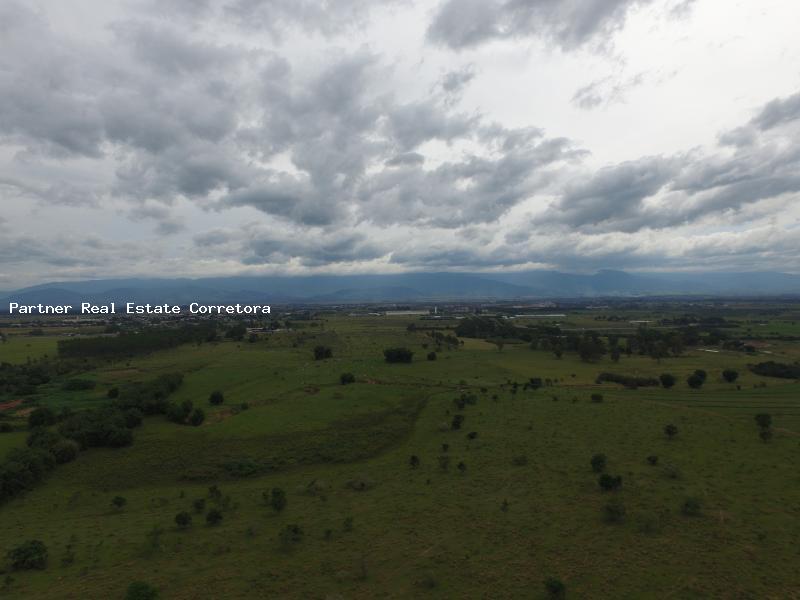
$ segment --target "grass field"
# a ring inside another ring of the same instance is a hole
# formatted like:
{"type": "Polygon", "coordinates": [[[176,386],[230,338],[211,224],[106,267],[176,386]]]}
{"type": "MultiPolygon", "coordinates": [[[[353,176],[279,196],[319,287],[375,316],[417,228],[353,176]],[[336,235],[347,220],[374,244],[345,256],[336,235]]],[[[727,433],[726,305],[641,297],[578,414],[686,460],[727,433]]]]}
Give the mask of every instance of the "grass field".
{"type": "MultiPolygon", "coordinates": [[[[800,387],[796,381],[757,377],[746,369],[753,356],[691,348],[683,356],[656,361],[644,355],[587,363],[568,353],[561,359],[523,344],[494,345],[474,339],[425,361],[433,342],[421,332],[407,332],[408,317],[328,317],[298,331],[280,332],[251,343],[227,342],[182,347],[131,360],[101,365],[80,376],[98,381],[95,391],[66,393],[54,381],[32,399],[41,405],[86,407],[102,403],[108,388],[170,372],[183,372],[186,381],[173,397],[202,406],[208,416],[201,427],[176,426],[160,416],[148,417],[129,448],[87,450],[74,462],[57,467],[41,486],[0,507],[0,553],[28,539],[44,540],[50,554],[47,570],[10,573],[0,588],[0,598],[123,598],[129,582],[143,579],[159,589],[163,598],[546,598],[542,580],[555,576],[567,585],[567,598],[799,598],[800,588],[800,387]],[[679,378],[675,388],[630,388],[594,382],[600,370],[651,376],[670,371],[679,378]],[[607,472],[624,478],[620,492],[602,493],[588,461],[599,451],[608,456],[607,472]],[[212,485],[221,489],[222,524],[209,527],[192,502],[208,496],[212,485]],[[772,413],[776,435],[769,443],[761,442],[753,416],[761,411],[772,413]],[[381,350],[402,345],[415,351],[413,364],[386,364],[381,350]],[[266,505],[261,495],[275,486],[287,490],[288,506],[279,514],[266,505]],[[627,512],[622,523],[605,523],[602,510],[612,496],[622,500],[627,512]],[[513,393],[510,382],[549,378],[551,386],[513,393]],[[701,390],[689,390],[685,377],[699,367],[710,373],[701,390]],[[302,528],[302,540],[281,545],[279,533],[292,523],[302,528]],[[680,509],[687,497],[699,498],[703,508],[698,516],[685,516],[680,509]],[[311,349],[319,343],[333,348],[332,359],[314,362],[311,349]],[[193,514],[193,526],[179,531],[173,517],[183,509],[193,514]],[[740,390],[720,378],[724,368],[738,369],[740,390]],[[224,405],[208,406],[207,397],[215,388],[225,392],[224,405]],[[465,392],[478,400],[459,411],[453,401],[465,392]],[[353,372],[357,383],[340,386],[340,373],[353,372]],[[455,413],[466,416],[462,429],[448,427],[455,413]],[[671,441],[662,432],[668,422],[680,431],[671,441]],[[120,511],[110,504],[117,494],[128,501],[120,511]],[[591,393],[603,393],[603,403],[590,402],[591,393]],[[412,454],[421,460],[418,469],[408,466],[412,454]]],[[[0,362],[55,352],[54,338],[13,337],[0,347],[0,362]]],[[[800,358],[797,342],[771,341],[771,358],[792,363],[800,358]]],[[[25,443],[25,431],[0,434],[1,453],[25,443]]]]}

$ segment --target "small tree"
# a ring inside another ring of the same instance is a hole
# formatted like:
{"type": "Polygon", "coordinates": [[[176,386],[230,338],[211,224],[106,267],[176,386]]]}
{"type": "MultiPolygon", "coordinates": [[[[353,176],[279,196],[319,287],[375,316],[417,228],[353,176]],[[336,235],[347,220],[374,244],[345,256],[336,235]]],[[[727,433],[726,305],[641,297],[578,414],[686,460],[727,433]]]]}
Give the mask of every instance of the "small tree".
{"type": "Polygon", "coordinates": [[[598,478],[598,484],[602,491],[616,491],[621,487],[622,483],[622,476],[614,476],[604,473],[598,478]]]}
{"type": "Polygon", "coordinates": [[[451,429],[456,430],[460,430],[464,420],[464,416],[460,414],[456,414],[455,416],[454,414],[451,424],[451,429]]]}
{"type": "Polygon", "coordinates": [[[707,373],[705,370],[701,369],[696,369],[693,374],[698,376],[704,382],[706,381],[707,377],[707,373]]]}
{"type": "Polygon", "coordinates": [[[189,417],[188,422],[193,426],[198,426],[203,423],[205,418],[205,414],[203,410],[199,408],[195,408],[189,417]]]}
{"type": "Polygon", "coordinates": [[[691,389],[697,389],[701,388],[705,380],[701,376],[696,373],[693,373],[687,377],[687,383],[691,389]]]}
{"type": "Polygon", "coordinates": [[[772,424],[772,418],[770,414],[766,413],[760,413],[755,416],[755,420],[759,428],[764,429],[769,429],[772,424]]]}
{"type": "Polygon", "coordinates": [[[350,384],[355,383],[355,377],[353,373],[348,372],[346,373],[342,373],[340,376],[340,381],[341,385],[346,385],[350,384]]]}
{"type": "Polygon", "coordinates": [[[44,543],[39,540],[29,540],[9,551],[7,557],[12,569],[17,570],[43,569],[46,567],[48,558],[48,550],[44,543]]]}
{"type": "Polygon", "coordinates": [[[286,508],[287,504],[287,498],[286,493],[283,489],[279,488],[272,488],[270,494],[270,506],[277,512],[281,512],[286,508]]]}
{"type": "Polygon", "coordinates": [[[208,511],[206,515],[206,520],[207,524],[213,526],[218,525],[222,521],[223,517],[222,513],[219,509],[213,508],[208,511]]]}
{"type": "Polygon", "coordinates": [[[646,460],[651,466],[655,466],[657,465],[659,460],[658,456],[654,455],[649,455],[646,460]]]}
{"type": "Polygon", "coordinates": [[[127,503],[127,502],[126,498],[120,496],[116,496],[112,499],[111,503],[114,508],[118,510],[121,510],[127,503]]]}
{"type": "Polygon", "coordinates": [[[552,600],[563,600],[566,596],[566,585],[560,580],[553,577],[548,577],[544,582],[544,586],[548,597],[552,600]]]}
{"type": "Polygon", "coordinates": [[[605,470],[607,462],[607,458],[605,454],[601,453],[596,453],[598,454],[593,455],[590,461],[591,467],[594,473],[599,473],[605,470]]]}
{"type": "Polygon", "coordinates": [[[676,382],[675,376],[669,373],[664,373],[659,376],[659,379],[663,388],[668,389],[674,386],[676,382]]]}
{"type": "Polygon", "coordinates": [[[159,594],[156,588],[145,582],[139,581],[135,581],[130,584],[125,595],[125,600],[156,600],[159,598],[159,594]]]}
{"type": "Polygon", "coordinates": [[[224,396],[222,391],[216,390],[210,394],[209,399],[209,403],[212,405],[221,405],[224,401],[224,396]]]}
{"type": "Polygon", "coordinates": [[[198,513],[202,513],[205,508],[206,500],[203,498],[198,498],[193,501],[193,506],[194,510],[198,513]]]}
{"type": "Polygon", "coordinates": [[[670,440],[674,438],[678,433],[678,427],[673,424],[667,424],[664,428],[664,433],[670,440]]]}
{"type": "Polygon", "coordinates": [[[191,525],[192,519],[191,515],[185,511],[177,513],[174,520],[177,526],[182,529],[188,528],[191,525]]]}
{"type": "Polygon", "coordinates": [[[332,349],[329,347],[323,345],[319,345],[314,348],[314,360],[322,360],[332,358],[332,349]]]}
{"type": "Polygon", "coordinates": [[[427,360],[429,361],[433,361],[437,360],[437,356],[436,352],[432,351],[427,354],[427,360]]]}
{"type": "Polygon", "coordinates": [[[738,371],[731,369],[726,369],[722,371],[722,375],[725,381],[729,383],[734,383],[737,379],[739,375],[738,371]]]}
{"type": "Polygon", "coordinates": [[[418,468],[420,464],[420,460],[418,456],[416,455],[412,455],[409,460],[409,464],[412,469],[414,469],[418,468]]]}

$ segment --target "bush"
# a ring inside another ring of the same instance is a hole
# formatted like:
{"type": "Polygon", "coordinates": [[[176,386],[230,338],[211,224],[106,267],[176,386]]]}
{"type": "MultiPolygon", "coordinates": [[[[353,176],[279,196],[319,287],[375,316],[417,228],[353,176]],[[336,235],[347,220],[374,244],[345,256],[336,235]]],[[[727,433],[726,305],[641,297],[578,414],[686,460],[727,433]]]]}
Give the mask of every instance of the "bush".
{"type": "Polygon", "coordinates": [[[47,407],[38,407],[31,412],[28,416],[28,426],[30,430],[37,427],[43,427],[52,425],[55,423],[56,419],[55,415],[51,409],[47,407]]]}
{"type": "Polygon", "coordinates": [[[159,594],[156,588],[147,583],[140,581],[135,581],[130,584],[125,595],[125,600],[156,600],[159,598],[159,594]]]}
{"type": "Polygon", "coordinates": [[[218,390],[214,390],[210,395],[208,400],[211,405],[221,405],[224,401],[224,396],[222,392],[218,390]]]}
{"type": "Polygon", "coordinates": [[[114,508],[118,510],[121,510],[127,503],[127,502],[126,498],[120,496],[116,496],[112,499],[111,503],[114,508]]]}
{"type": "Polygon", "coordinates": [[[396,347],[398,348],[388,348],[384,350],[384,355],[386,363],[411,363],[414,352],[406,348],[396,347]]]}
{"type": "Polygon", "coordinates": [[[673,387],[676,383],[676,379],[674,375],[667,373],[659,375],[659,379],[663,388],[668,389],[673,387]]]}
{"type": "Polygon", "coordinates": [[[52,446],[51,451],[57,463],[60,464],[68,463],[77,458],[79,451],[79,445],[73,440],[69,440],[65,438],[62,438],[52,446]]]}
{"type": "Polygon", "coordinates": [[[772,424],[772,418],[770,414],[766,413],[760,413],[755,416],[755,420],[759,428],[764,429],[769,429],[772,424]]]}
{"type": "Polygon", "coordinates": [[[277,512],[281,512],[286,508],[287,504],[287,498],[286,493],[283,489],[279,488],[272,488],[270,494],[270,506],[277,512]]]}
{"type": "Polygon", "coordinates": [[[590,462],[593,472],[598,473],[604,471],[607,463],[607,458],[605,454],[599,453],[592,456],[590,462]]]}
{"type": "Polygon", "coordinates": [[[597,393],[593,393],[590,398],[592,403],[602,403],[604,399],[603,394],[597,393]]]}
{"type": "Polygon", "coordinates": [[[729,383],[733,383],[737,380],[739,373],[735,370],[730,369],[726,369],[722,371],[722,375],[724,380],[729,383]]]}
{"type": "Polygon", "coordinates": [[[606,473],[605,473],[600,476],[598,480],[598,484],[602,491],[616,491],[621,487],[622,483],[622,476],[612,476],[606,473]]]}
{"type": "Polygon", "coordinates": [[[544,585],[548,598],[555,600],[563,600],[566,596],[566,585],[560,580],[553,577],[549,577],[544,581],[544,585]]]}
{"type": "Polygon", "coordinates": [[[664,432],[668,439],[673,439],[678,433],[678,427],[673,424],[667,424],[664,428],[664,432]]]}
{"type": "Polygon", "coordinates": [[[654,466],[658,464],[658,460],[659,460],[658,456],[654,455],[649,455],[646,460],[651,466],[654,466]]]}
{"type": "Polygon", "coordinates": [[[193,426],[198,426],[203,423],[205,418],[205,414],[203,410],[199,408],[195,408],[189,417],[188,422],[193,426]]]}
{"type": "Polygon", "coordinates": [[[322,360],[332,358],[332,350],[330,347],[319,345],[314,348],[314,360],[322,360]]]}
{"type": "Polygon", "coordinates": [[[451,430],[460,430],[464,420],[464,416],[460,414],[453,415],[453,418],[451,424],[451,430]]]}
{"type": "Polygon", "coordinates": [[[634,389],[638,387],[651,387],[658,386],[660,382],[658,379],[650,377],[641,377],[629,376],[607,372],[603,372],[598,375],[596,383],[611,382],[621,384],[628,388],[634,389]]]}
{"type": "Polygon", "coordinates": [[[694,389],[698,389],[702,387],[704,380],[701,376],[696,373],[694,373],[687,377],[687,383],[690,388],[694,389]]]}
{"type": "Polygon", "coordinates": [[[48,550],[44,543],[38,540],[29,540],[9,551],[7,556],[12,570],[20,570],[43,569],[46,567],[48,558],[48,550]]]}
{"type": "Polygon", "coordinates": [[[427,354],[427,360],[429,361],[433,361],[437,360],[437,353],[432,351],[427,354]]]}
{"type": "Polygon", "coordinates": [[[190,526],[192,521],[191,515],[187,511],[183,511],[176,514],[175,519],[174,518],[176,524],[179,528],[184,529],[190,526]]]}
{"type": "Polygon", "coordinates": [[[348,372],[340,374],[340,381],[341,385],[346,385],[350,384],[355,383],[356,379],[353,373],[348,372]]]}
{"type": "Polygon", "coordinates": [[[218,525],[222,521],[223,517],[221,511],[215,508],[211,508],[206,515],[206,520],[207,524],[213,526],[218,525]]]}
{"type": "Polygon", "coordinates": [[[683,515],[688,516],[699,516],[701,512],[702,506],[700,499],[693,497],[689,497],[684,500],[681,506],[681,511],[683,515]]]}
{"type": "Polygon", "coordinates": [[[767,361],[750,366],[750,370],[754,373],[758,375],[779,378],[796,379],[800,379],[800,364],[794,364],[790,365],[773,361],[767,361]]]}

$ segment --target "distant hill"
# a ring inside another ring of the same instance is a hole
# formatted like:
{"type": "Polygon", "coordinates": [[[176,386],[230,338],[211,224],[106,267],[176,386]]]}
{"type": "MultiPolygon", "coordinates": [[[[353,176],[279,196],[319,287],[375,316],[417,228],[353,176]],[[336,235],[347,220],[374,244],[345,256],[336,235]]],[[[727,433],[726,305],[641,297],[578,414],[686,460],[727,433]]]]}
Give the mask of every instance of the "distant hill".
{"type": "Polygon", "coordinates": [[[9,301],[27,304],[77,304],[82,301],[98,303],[119,302],[187,304],[195,301],[203,303],[314,303],[401,302],[439,300],[500,300],[579,297],[664,295],[713,295],[738,296],[800,294],[800,275],[773,272],[633,273],[611,270],[602,270],[592,274],[578,274],[553,271],[536,271],[493,273],[410,273],[387,275],[346,275],[242,277],[238,276],[192,279],[118,279],[49,283],[10,292],[0,300],[0,310],[7,311],[9,301]]]}

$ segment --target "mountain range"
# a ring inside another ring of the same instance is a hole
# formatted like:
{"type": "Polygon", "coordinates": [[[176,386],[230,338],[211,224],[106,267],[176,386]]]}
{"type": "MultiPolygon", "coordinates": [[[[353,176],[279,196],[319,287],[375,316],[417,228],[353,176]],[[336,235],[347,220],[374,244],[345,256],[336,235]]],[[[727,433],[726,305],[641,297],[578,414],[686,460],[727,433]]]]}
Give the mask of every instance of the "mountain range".
{"type": "Polygon", "coordinates": [[[164,303],[185,305],[191,302],[209,303],[330,304],[377,302],[511,300],[515,299],[689,295],[744,296],[800,294],[800,275],[775,272],[635,273],[604,269],[590,275],[539,270],[521,272],[464,273],[458,272],[393,274],[389,275],[324,275],[302,276],[219,277],[192,279],[114,279],[47,283],[0,294],[0,311],[7,312],[9,301],[24,304],[63,304],[129,302],[159,304],[164,303]]]}

